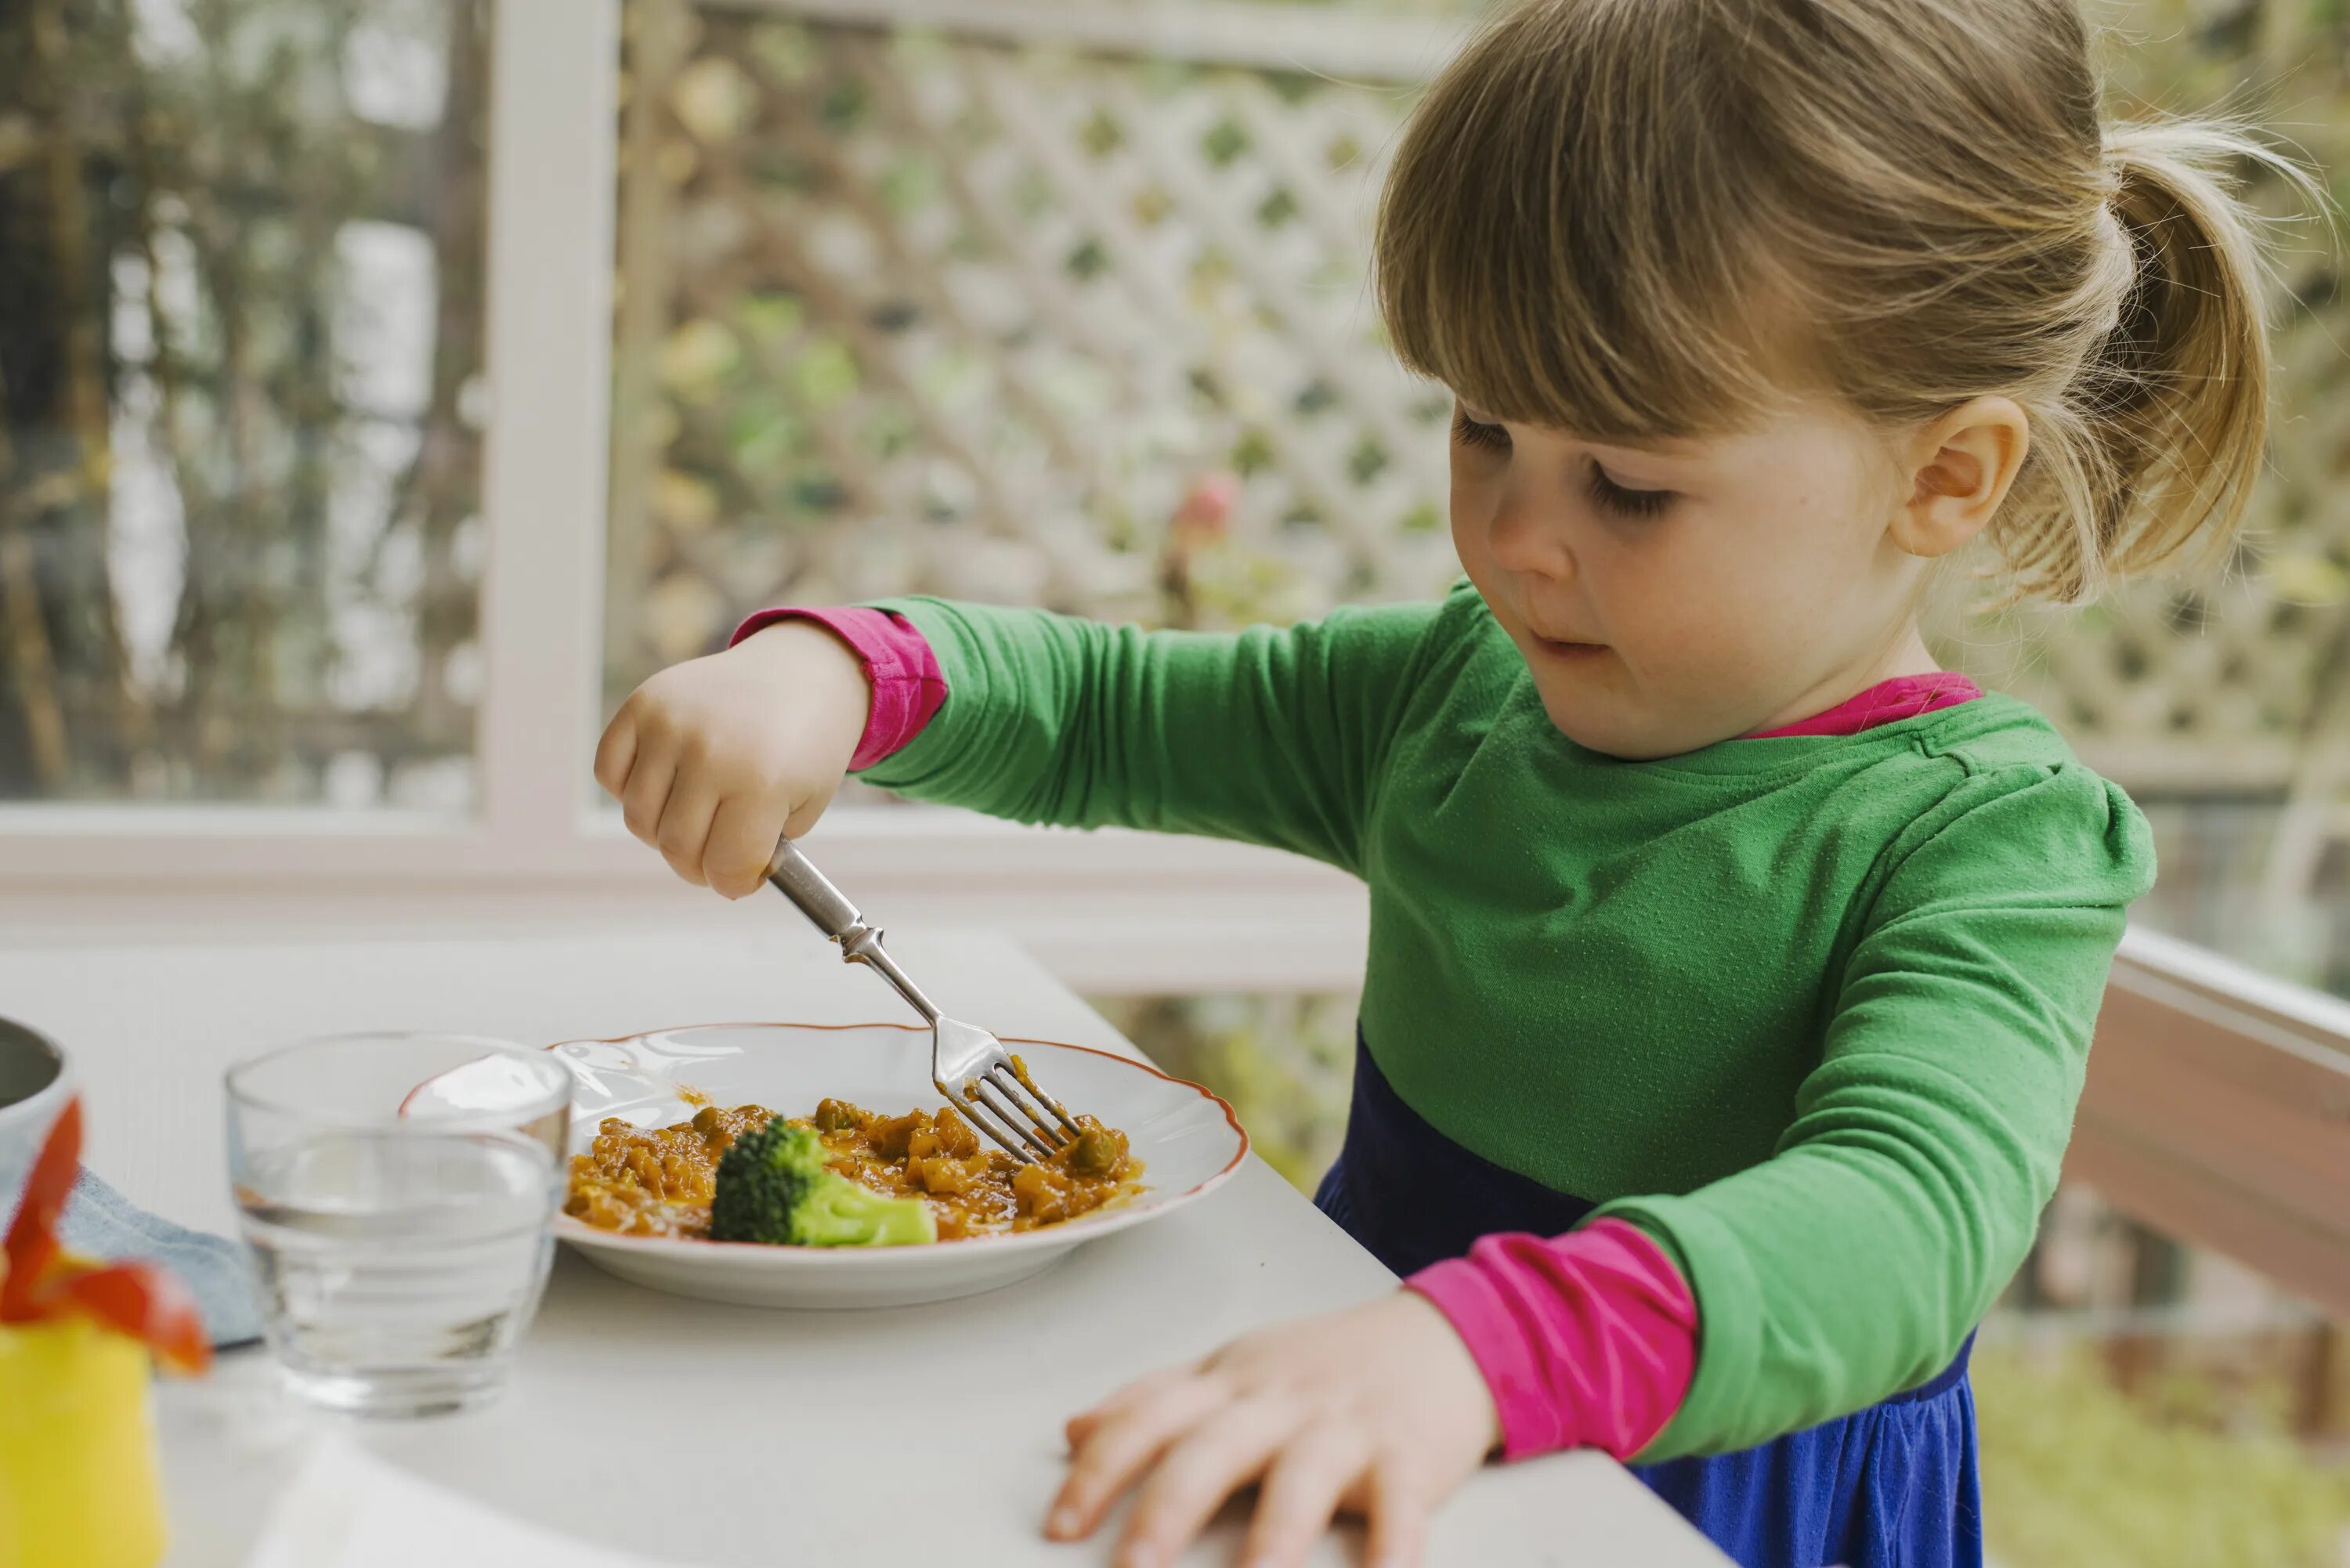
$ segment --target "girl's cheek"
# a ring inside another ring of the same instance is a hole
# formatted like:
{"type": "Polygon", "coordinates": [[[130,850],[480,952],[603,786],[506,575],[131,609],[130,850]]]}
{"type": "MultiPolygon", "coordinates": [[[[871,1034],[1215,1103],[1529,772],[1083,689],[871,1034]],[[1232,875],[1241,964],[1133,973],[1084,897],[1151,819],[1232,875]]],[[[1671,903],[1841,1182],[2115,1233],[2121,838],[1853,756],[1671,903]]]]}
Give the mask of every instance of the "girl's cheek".
{"type": "Polygon", "coordinates": [[[1464,570],[1481,590],[1490,587],[1495,571],[1492,562],[1489,515],[1471,505],[1464,506],[1456,496],[1451,511],[1451,533],[1457,556],[1464,570]]]}
{"type": "Polygon", "coordinates": [[[1465,554],[1472,538],[1482,537],[1489,524],[1492,510],[1492,486],[1463,475],[1456,459],[1452,481],[1449,488],[1448,516],[1456,544],[1465,554]]]}
{"type": "Polygon", "coordinates": [[[1783,639],[1801,629],[1769,625],[1752,592],[1702,571],[1681,571],[1640,583],[1636,590],[1619,579],[1612,584],[1616,597],[1599,595],[1612,634],[1653,677],[1665,677],[1700,711],[1727,685],[1734,685],[1784,650],[1783,639]]]}

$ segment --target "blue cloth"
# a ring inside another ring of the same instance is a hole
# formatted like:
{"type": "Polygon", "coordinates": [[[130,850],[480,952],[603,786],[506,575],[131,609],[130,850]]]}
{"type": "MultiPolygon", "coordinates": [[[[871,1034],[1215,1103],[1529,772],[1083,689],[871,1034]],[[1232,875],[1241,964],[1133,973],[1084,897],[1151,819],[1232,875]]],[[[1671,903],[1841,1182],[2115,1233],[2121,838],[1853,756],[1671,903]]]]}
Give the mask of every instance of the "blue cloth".
{"type": "MultiPolygon", "coordinates": [[[[1982,1550],[1974,1407],[1963,1347],[1952,1366],[1922,1386],[1854,1414],[1737,1453],[1633,1467],[1633,1472],[1743,1568],[1981,1568],[1982,1550]]],[[[1401,1100],[1358,1039],[1349,1122],[1340,1157],[1317,1190],[1316,1206],[1399,1275],[1463,1253],[1483,1234],[1515,1231],[1552,1236],[1570,1230],[1596,1206],[1487,1161],[1445,1137],[1401,1100]]]]}
{"type": "Polygon", "coordinates": [[[170,1270],[192,1293],[213,1348],[221,1349],[258,1340],[262,1334],[260,1304],[255,1280],[241,1245],[222,1237],[183,1228],[139,1209],[85,1167],[70,1194],[58,1231],[67,1250],[107,1262],[145,1261],[170,1270]]]}

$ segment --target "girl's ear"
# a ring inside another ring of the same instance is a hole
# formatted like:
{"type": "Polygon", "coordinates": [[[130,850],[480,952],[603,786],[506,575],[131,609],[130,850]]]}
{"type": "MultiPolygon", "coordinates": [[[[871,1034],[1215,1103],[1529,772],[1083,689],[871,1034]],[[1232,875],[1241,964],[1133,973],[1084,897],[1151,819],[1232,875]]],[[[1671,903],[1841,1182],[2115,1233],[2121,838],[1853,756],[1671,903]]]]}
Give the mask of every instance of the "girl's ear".
{"type": "Polygon", "coordinates": [[[2018,403],[2002,397],[1980,397],[1922,426],[1906,448],[1905,463],[1909,479],[1906,499],[1897,507],[1888,533],[1897,545],[1912,556],[1933,558],[1949,555],[1971,540],[1987,526],[2010,491],[2030,448],[2029,419],[2018,403]]]}

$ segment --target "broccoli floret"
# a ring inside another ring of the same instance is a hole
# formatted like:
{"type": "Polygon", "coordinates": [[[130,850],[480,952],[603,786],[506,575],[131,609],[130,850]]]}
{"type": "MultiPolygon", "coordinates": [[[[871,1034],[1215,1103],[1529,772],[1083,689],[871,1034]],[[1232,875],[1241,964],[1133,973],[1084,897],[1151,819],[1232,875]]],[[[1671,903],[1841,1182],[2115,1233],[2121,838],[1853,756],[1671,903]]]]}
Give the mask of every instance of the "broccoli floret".
{"type": "Polygon", "coordinates": [[[825,1150],[816,1132],[776,1117],[759,1129],[738,1137],[721,1158],[715,1175],[711,1231],[712,1240],[804,1246],[903,1245],[935,1241],[936,1225],[928,1205],[918,1198],[887,1199],[827,1168],[825,1150]]]}

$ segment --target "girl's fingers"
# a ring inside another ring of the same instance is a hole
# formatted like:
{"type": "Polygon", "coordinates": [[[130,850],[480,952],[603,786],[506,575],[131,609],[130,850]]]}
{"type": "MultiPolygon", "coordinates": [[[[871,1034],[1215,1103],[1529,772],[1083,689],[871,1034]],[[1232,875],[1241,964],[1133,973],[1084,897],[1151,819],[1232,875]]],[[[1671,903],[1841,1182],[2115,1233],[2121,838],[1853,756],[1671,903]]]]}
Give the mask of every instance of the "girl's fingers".
{"type": "Polygon", "coordinates": [[[1243,1568],[1296,1568],[1330,1522],[1343,1497],[1364,1475],[1371,1457],[1367,1442],[1357,1432],[1336,1425],[1322,1423],[1295,1435],[1279,1452],[1267,1474],[1240,1561],[1243,1568]]]}
{"type": "Polygon", "coordinates": [[[769,803],[759,798],[737,795],[725,798],[713,815],[700,864],[710,887],[729,898],[743,898],[761,887],[776,847],[775,814],[769,803]]]}
{"type": "Polygon", "coordinates": [[[828,791],[805,800],[786,818],[782,830],[784,835],[797,839],[811,830],[831,803],[832,792],[828,791]]]}
{"type": "Polygon", "coordinates": [[[600,787],[616,799],[623,794],[638,747],[638,733],[634,711],[626,703],[602,733],[595,757],[594,776],[600,787]]]}
{"type": "Polygon", "coordinates": [[[1072,1458],[1070,1471],[1047,1519],[1046,1534],[1056,1539],[1075,1541],[1091,1533],[1107,1509],[1170,1444],[1229,1401],[1229,1394],[1221,1386],[1193,1377],[1166,1385],[1150,1397],[1124,1407],[1105,1417],[1088,1434],[1072,1458]]]}
{"type": "Polygon", "coordinates": [[[707,885],[702,862],[706,842],[721,800],[717,786],[709,780],[705,770],[680,771],[661,812],[655,837],[656,846],[681,877],[696,885],[707,885]]]}
{"type": "Polygon", "coordinates": [[[1122,1568],[1161,1568],[1171,1562],[1235,1491],[1260,1475],[1276,1452],[1296,1434],[1304,1417],[1298,1407],[1285,1400],[1253,1400],[1234,1405],[1200,1424],[1166,1452],[1141,1490],[1115,1562],[1122,1568]]]}
{"type": "Polygon", "coordinates": [[[1073,1450],[1083,1446],[1096,1429],[1111,1417],[1153,1399],[1176,1386],[1197,1376],[1200,1369],[1196,1365],[1167,1367],[1126,1385],[1091,1408],[1074,1417],[1065,1424],[1065,1435],[1073,1450]]]}
{"type": "Polygon", "coordinates": [[[632,835],[648,845],[656,845],[658,831],[676,774],[676,756],[673,749],[657,743],[649,747],[639,744],[631,764],[621,798],[624,823],[632,835]]]}
{"type": "Polygon", "coordinates": [[[1411,1483],[1391,1460],[1374,1464],[1369,1471],[1367,1498],[1363,1511],[1368,1518],[1366,1559],[1368,1568],[1417,1568],[1422,1559],[1430,1510],[1426,1490],[1411,1483]]]}

